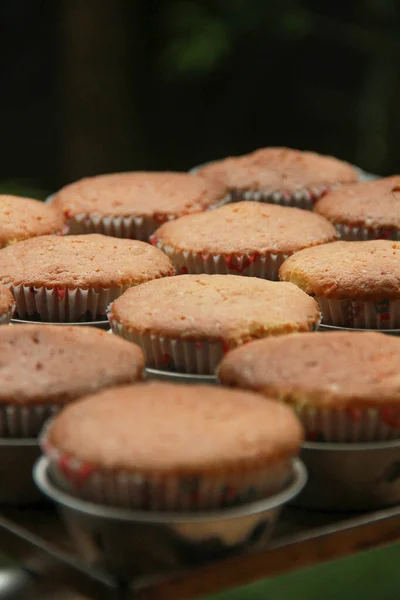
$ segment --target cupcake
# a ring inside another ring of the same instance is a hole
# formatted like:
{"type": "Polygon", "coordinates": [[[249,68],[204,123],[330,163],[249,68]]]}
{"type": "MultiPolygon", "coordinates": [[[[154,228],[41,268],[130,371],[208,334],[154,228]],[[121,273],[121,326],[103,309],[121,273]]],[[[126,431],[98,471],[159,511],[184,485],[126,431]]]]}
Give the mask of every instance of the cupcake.
{"type": "Polygon", "coordinates": [[[21,325],[13,327],[0,327],[1,382],[0,391],[0,437],[36,437],[46,419],[68,403],[81,397],[109,387],[132,383],[141,378],[144,367],[144,357],[139,347],[95,328],[85,327],[65,327],[46,325],[21,325]]]}
{"type": "Polygon", "coordinates": [[[85,236],[73,236],[61,237],[49,235],[30,239],[0,250],[0,284],[6,285],[12,292],[16,301],[17,318],[56,322],[94,321],[105,318],[107,305],[129,287],[156,278],[174,274],[174,270],[168,258],[159,250],[146,243],[130,240],[123,240],[94,234],[85,236]]]}
{"type": "Polygon", "coordinates": [[[0,325],[9,323],[15,308],[15,302],[12,293],[4,286],[0,286],[0,325]]]}
{"type": "Polygon", "coordinates": [[[354,185],[350,185],[331,192],[316,203],[314,211],[330,220],[336,227],[342,239],[347,241],[379,239],[400,240],[400,176],[396,176],[354,185]]]}
{"type": "Polygon", "coordinates": [[[190,373],[211,374],[226,350],[254,339],[296,331],[309,331],[318,327],[320,315],[317,303],[294,285],[268,281],[256,278],[244,278],[234,275],[182,275],[150,282],[129,290],[111,305],[108,315],[114,333],[139,344],[145,352],[147,366],[190,373]]]}
{"type": "Polygon", "coordinates": [[[315,202],[330,190],[340,184],[357,182],[359,178],[358,172],[348,164],[335,158],[314,153],[284,148],[264,148],[243,156],[233,157],[211,163],[199,169],[197,173],[214,181],[218,181],[227,186],[233,201],[242,200],[253,200],[296,207],[311,210],[315,202]]]}
{"type": "Polygon", "coordinates": [[[169,256],[178,273],[238,274],[259,277],[273,280],[278,279],[278,270],[283,261],[290,255],[299,250],[307,247],[334,241],[337,236],[334,226],[318,215],[297,209],[254,202],[240,202],[227,205],[205,213],[189,215],[163,225],[152,236],[151,241],[169,256]]]}
{"type": "Polygon", "coordinates": [[[377,332],[352,332],[342,331],[333,333],[295,334],[257,341],[229,353],[222,362],[219,369],[219,379],[225,385],[258,392],[281,401],[293,409],[302,422],[308,440],[331,442],[364,442],[400,439],[400,390],[399,383],[400,361],[400,339],[377,332]]]}
{"type": "Polygon", "coordinates": [[[62,214],[53,207],[36,200],[21,197],[6,195],[0,195],[0,249],[12,244],[33,237],[50,234],[62,234],[66,232],[66,228],[62,214]]]}
{"type": "Polygon", "coordinates": [[[104,175],[83,179],[65,187],[55,196],[54,205],[63,212],[72,233],[78,234],[93,233],[100,233],[114,237],[147,240],[160,224],[186,214],[203,211],[227,200],[226,187],[221,183],[184,173],[172,172],[130,172],[104,175]]]}
{"type": "Polygon", "coordinates": [[[298,454],[303,435],[299,421],[287,407],[255,394],[216,387],[161,383],[156,382],[109,390],[84,399],[67,407],[47,427],[42,437],[42,449],[50,460],[50,470],[59,485],[74,495],[98,503],[148,510],[200,510],[221,508],[267,497],[281,491],[290,481],[292,474],[292,459],[298,454]]]}
{"type": "Polygon", "coordinates": [[[323,324],[353,328],[392,329],[400,327],[400,243],[382,240],[359,242],[337,242],[303,250],[288,258],[282,265],[279,272],[281,280],[294,283],[317,300],[321,309],[323,324]]]}

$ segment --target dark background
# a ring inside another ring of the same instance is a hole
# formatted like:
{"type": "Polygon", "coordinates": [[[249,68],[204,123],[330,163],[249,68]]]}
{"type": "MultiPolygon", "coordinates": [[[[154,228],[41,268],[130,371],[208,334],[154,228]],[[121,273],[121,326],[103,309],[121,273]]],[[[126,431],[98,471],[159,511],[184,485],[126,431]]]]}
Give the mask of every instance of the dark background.
{"type": "Polygon", "coordinates": [[[263,145],[283,145],[333,154],[381,175],[400,173],[400,2],[396,0],[363,0],[336,2],[323,0],[0,0],[0,104],[1,116],[0,190],[40,197],[81,176],[121,170],[150,169],[185,169],[207,160],[246,152],[263,145]]]}

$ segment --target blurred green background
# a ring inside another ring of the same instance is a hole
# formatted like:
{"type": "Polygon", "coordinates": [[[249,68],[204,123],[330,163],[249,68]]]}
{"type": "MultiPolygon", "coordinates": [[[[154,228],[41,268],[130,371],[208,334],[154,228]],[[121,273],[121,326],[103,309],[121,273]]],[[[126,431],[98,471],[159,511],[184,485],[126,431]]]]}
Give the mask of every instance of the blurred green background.
{"type": "Polygon", "coordinates": [[[400,2],[396,0],[350,0],[343,2],[312,0],[81,0],[0,0],[0,86],[1,132],[0,189],[41,197],[80,176],[129,169],[185,169],[207,160],[246,152],[263,145],[284,145],[337,155],[373,172],[384,175],[400,172],[397,142],[400,132],[400,2]]]}

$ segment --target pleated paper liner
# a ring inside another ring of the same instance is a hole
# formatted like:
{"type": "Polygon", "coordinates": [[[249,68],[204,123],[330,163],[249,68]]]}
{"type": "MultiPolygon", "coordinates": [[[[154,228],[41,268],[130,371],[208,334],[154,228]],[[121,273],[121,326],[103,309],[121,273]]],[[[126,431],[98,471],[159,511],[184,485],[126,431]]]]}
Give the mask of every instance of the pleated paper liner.
{"type": "Polygon", "coordinates": [[[8,285],[9,289],[13,293],[16,303],[15,319],[22,320],[33,320],[42,322],[63,323],[72,323],[82,321],[105,321],[108,305],[121,295],[130,286],[124,286],[96,289],[91,288],[87,289],[77,288],[73,289],[57,287],[50,288],[42,287],[32,287],[21,285],[16,286],[8,285]]]}
{"type": "Polygon", "coordinates": [[[143,349],[146,359],[146,366],[155,369],[165,371],[174,371],[179,373],[213,375],[226,350],[224,342],[204,342],[188,340],[166,338],[151,334],[143,335],[133,333],[124,327],[111,316],[109,316],[110,323],[113,333],[118,335],[127,340],[137,344],[143,349]]]}
{"type": "Polygon", "coordinates": [[[322,313],[322,328],[325,326],[333,326],[353,329],[389,330],[393,330],[400,329],[400,300],[394,299],[383,299],[379,301],[345,300],[347,299],[331,299],[316,296],[315,298],[318,302],[322,313]]]}
{"type": "Polygon", "coordinates": [[[400,241],[400,230],[393,228],[369,228],[358,226],[350,226],[336,223],[335,226],[339,235],[340,235],[341,240],[348,241],[364,241],[382,239],[397,241],[400,241]]]}
{"type": "Polygon", "coordinates": [[[308,405],[294,406],[295,411],[304,427],[307,441],[321,442],[356,443],[386,441],[400,439],[400,407],[383,406],[378,408],[363,408],[355,407],[337,408],[308,405]]]}
{"type": "Polygon", "coordinates": [[[258,253],[224,254],[216,254],[205,252],[195,252],[178,250],[164,243],[154,235],[150,239],[151,243],[159,248],[169,257],[178,273],[184,274],[188,273],[193,274],[234,274],[261,278],[271,280],[279,280],[279,269],[281,265],[289,256],[289,254],[279,253],[268,253],[262,254],[258,253]]]}

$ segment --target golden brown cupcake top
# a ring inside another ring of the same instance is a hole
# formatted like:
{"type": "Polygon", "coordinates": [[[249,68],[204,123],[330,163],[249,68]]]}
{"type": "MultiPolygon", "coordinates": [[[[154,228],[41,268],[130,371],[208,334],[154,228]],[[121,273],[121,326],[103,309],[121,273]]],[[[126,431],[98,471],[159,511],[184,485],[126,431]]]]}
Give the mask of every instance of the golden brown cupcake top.
{"type": "Polygon", "coordinates": [[[263,148],[249,154],[237,157],[232,157],[212,163],[200,169],[198,173],[202,175],[224,183],[230,189],[245,190],[278,191],[292,194],[297,191],[319,186],[329,186],[339,183],[350,183],[358,181],[359,177],[355,169],[348,164],[335,158],[314,153],[284,148],[263,148]]]}
{"type": "Polygon", "coordinates": [[[143,334],[155,334],[171,338],[181,338],[191,340],[223,341],[233,345],[256,338],[293,331],[309,331],[319,322],[320,315],[317,303],[292,284],[285,284],[255,278],[230,275],[181,275],[171,278],[150,282],[128,290],[111,305],[110,318],[115,319],[130,331],[143,334]]]}
{"type": "Polygon", "coordinates": [[[316,203],[314,210],[334,223],[371,228],[378,228],[383,227],[400,229],[400,176],[395,176],[374,181],[370,181],[355,185],[346,186],[331,192],[316,203]]]}
{"type": "Polygon", "coordinates": [[[223,384],[259,392],[269,397],[276,398],[295,405],[313,405],[342,408],[347,406],[374,407],[396,405],[400,405],[400,339],[380,333],[370,332],[337,332],[327,333],[319,332],[310,334],[295,334],[262,340],[250,343],[227,354],[219,367],[219,378],[223,384]]]}
{"type": "Polygon", "coordinates": [[[41,325],[18,325],[11,327],[0,327],[0,404],[36,404],[61,403],[93,393],[106,387],[132,383],[141,378],[144,367],[144,358],[140,347],[98,329],[90,327],[76,327],[41,325]]]}
{"type": "Polygon", "coordinates": [[[261,466],[294,456],[298,451],[303,435],[301,426],[291,410],[278,403],[269,401],[259,395],[209,386],[200,386],[163,383],[149,383],[106,391],[68,406],[51,423],[47,437],[49,443],[65,454],[102,469],[111,471],[122,470],[153,474],[158,473],[187,474],[217,473],[231,465],[235,468],[261,466]]]}
{"type": "Polygon", "coordinates": [[[374,240],[359,242],[337,242],[303,250],[289,257],[281,266],[279,274],[282,281],[289,281],[296,284],[303,290],[312,295],[346,299],[377,299],[400,298],[400,243],[386,240],[374,240]]]}
{"type": "Polygon", "coordinates": [[[34,287],[51,286],[74,288],[105,287],[114,287],[128,285],[135,285],[154,278],[172,275],[174,271],[171,262],[161,251],[146,243],[140,241],[114,238],[97,234],[75,236],[44,236],[27,240],[0,250],[0,283],[17,285],[21,284],[34,287]]]}
{"type": "Polygon", "coordinates": [[[155,233],[155,241],[179,250],[195,252],[211,252],[217,254],[246,253],[285,253],[290,254],[303,248],[333,241],[337,236],[334,226],[325,219],[307,211],[255,202],[241,202],[226,205],[215,210],[188,216],[164,224],[155,233]]]}
{"type": "Polygon", "coordinates": [[[226,195],[226,189],[223,184],[185,173],[173,172],[128,172],[104,175],[82,179],[63,188],[55,197],[55,205],[60,207],[67,218],[78,215],[87,214],[106,216],[153,216],[157,217],[178,216],[189,213],[201,211],[220,202],[226,195]]]}
{"type": "Polygon", "coordinates": [[[32,237],[49,234],[62,233],[65,226],[63,215],[53,207],[36,200],[20,197],[8,195],[0,195],[0,248],[32,237]]]}
{"type": "Polygon", "coordinates": [[[14,298],[11,292],[4,286],[0,285],[0,316],[1,316],[10,312],[14,304],[14,298]]]}

